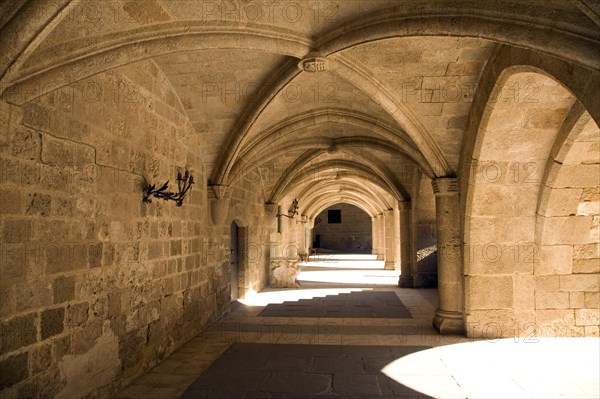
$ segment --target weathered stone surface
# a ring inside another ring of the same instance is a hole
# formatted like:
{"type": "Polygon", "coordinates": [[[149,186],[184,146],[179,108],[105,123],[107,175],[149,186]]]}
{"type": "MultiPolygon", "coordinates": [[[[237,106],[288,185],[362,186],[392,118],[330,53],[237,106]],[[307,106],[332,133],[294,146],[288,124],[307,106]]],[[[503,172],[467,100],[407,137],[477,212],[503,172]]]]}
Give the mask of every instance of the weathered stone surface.
{"type": "Polygon", "coordinates": [[[74,271],[75,270],[82,269],[87,267],[87,246],[82,244],[69,244],[65,245],[61,244],[55,244],[46,246],[46,265],[48,273],[51,274],[74,271]]]}
{"type": "Polygon", "coordinates": [[[67,398],[82,395],[86,395],[112,383],[120,370],[121,363],[118,357],[118,348],[117,337],[113,335],[109,330],[96,340],[94,345],[85,353],[80,355],[68,355],[63,357],[59,364],[60,374],[65,378],[65,385],[56,397],[67,398]],[[85,368],[90,364],[94,364],[94,374],[89,373],[85,368]]]}
{"type": "Polygon", "coordinates": [[[10,144],[11,148],[11,155],[21,158],[32,160],[39,159],[40,154],[41,140],[40,134],[28,129],[20,129],[14,133],[10,144]]]}
{"type": "Polygon", "coordinates": [[[469,303],[475,309],[507,309],[512,307],[513,303],[513,280],[512,276],[473,276],[466,280],[470,294],[469,303]]]}
{"type": "Polygon", "coordinates": [[[2,355],[32,344],[37,341],[36,315],[32,313],[27,315],[14,318],[0,324],[2,340],[0,340],[0,355],[2,355]]]}
{"type": "Polygon", "coordinates": [[[576,309],[575,312],[576,325],[592,326],[596,326],[600,325],[600,309],[576,309]]]}
{"type": "Polygon", "coordinates": [[[28,195],[25,202],[25,215],[32,215],[49,216],[51,211],[51,198],[49,195],[37,193],[29,194],[28,195]]]}
{"type": "Polygon", "coordinates": [[[20,219],[8,219],[3,221],[2,240],[3,243],[21,243],[30,241],[32,232],[32,224],[30,220],[20,219]]]}
{"type": "Polygon", "coordinates": [[[536,286],[536,291],[559,291],[560,285],[560,279],[558,275],[552,276],[535,276],[536,286]]]}
{"type": "Polygon", "coordinates": [[[552,246],[544,246],[540,249],[539,258],[539,263],[535,268],[536,275],[559,275],[570,274],[573,270],[573,247],[569,245],[556,245],[552,246]]]}
{"type": "Polygon", "coordinates": [[[587,307],[585,305],[585,292],[570,292],[569,295],[569,307],[574,309],[587,307]]]}
{"type": "Polygon", "coordinates": [[[600,308],[600,293],[598,292],[585,292],[584,294],[585,306],[587,308],[591,308],[595,309],[600,308]]]}
{"type": "Polygon", "coordinates": [[[33,397],[54,398],[60,390],[63,384],[61,378],[59,370],[51,368],[47,371],[37,375],[33,378],[28,380],[28,382],[19,386],[18,391],[18,397],[33,397]]]}
{"type": "Polygon", "coordinates": [[[39,347],[31,350],[29,354],[30,354],[29,362],[31,369],[32,376],[48,369],[52,363],[51,344],[46,344],[39,347]]]}
{"type": "Polygon", "coordinates": [[[9,215],[20,214],[23,208],[22,201],[22,197],[20,192],[16,190],[12,189],[0,189],[0,215],[9,215]]]}
{"type": "Polygon", "coordinates": [[[16,309],[19,311],[23,311],[34,308],[38,308],[48,306],[52,303],[52,292],[49,287],[49,283],[44,280],[38,280],[23,284],[18,284],[16,287],[17,291],[16,300],[16,309]]]}
{"type": "Polygon", "coordinates": [[[66,312],[66,317],[65,324],[70,327],[77,326],[82,324],[88,320],[88,311],[89,307],[87,302],[82,303],[68,305],[66,309],[67,313],[66,312]]]}
{"type": "Polygon", "coordinates": [[[544,229],[544,238],[548,244],[584,244],[590,242],[589,233],[592,220],[590,216],[581,216],[579,217],[560,217],[546,218],[544,229]]]}
{"type": "Polygon", "coordinates": [[[537,309],[566,309],[570,307],[569,296],[569,292],[536,292],[535,300],[537,309]]]}
{"type": "Polygon", "coordinates": [[[61,276],[54,280],[53,285],[53,292],[54,304],[60,304],[67,301],[73,300],[75,297],[75,280],[73,276],[66,276],[68,277],[61,276]]]}
{"type": "Polygon", "coordinates": [[[42,340],[46,339],[54,335],[59,334],[64,331],[64,316],[65,312],[64,308],[57,308],[55,309],[50,309],[42,312],[40,322],[41,336],[42,340]]]}
{"type": "Polygon", "coordinates": [[[130,370],[136,367],[138,361],[141,355],[140,351],[146,339],[142,336],[141,331],[131,331],[119,340],[119,358],[121,359],[122,365],[124,370],[130,370]]]}
{"type": "Polygon", "coordinates": [[[101,322],[97,320],[85,326],[81,329],[77,330],[73,336],[71,343],[71,353],[74,355],[79,355],[88,352],[89,349],[93,347],[98,339],[102,334],[103,329],[101,322]]]}
{"type": "Polygon", "coordinates": [[[570,275],[560,276],[560,291],[598,291],[600,286],[600,275],[596,274],[583,274],[581,275],[570,275]]]}
{"type": "Polygon", "coordinates": [[[0,362],[0,369],[3,371],[0,375],[0,391],[26,379],[28,375],[28,353],[22,353],[17,355],[11,356],[0,362]]]}
{"type": "Polygon", "coordinates": [[[574,250],[573,259],[596,259],[600,258],[600,243],[593,243],[595,244],[577,245],[574,246],[574,250]]]}
{"type": "Polygon", "coordinates": [[[590,274],[596,273],[600,273],[600,258],[594,259],[573,259],[573,273],[590,274]]]}

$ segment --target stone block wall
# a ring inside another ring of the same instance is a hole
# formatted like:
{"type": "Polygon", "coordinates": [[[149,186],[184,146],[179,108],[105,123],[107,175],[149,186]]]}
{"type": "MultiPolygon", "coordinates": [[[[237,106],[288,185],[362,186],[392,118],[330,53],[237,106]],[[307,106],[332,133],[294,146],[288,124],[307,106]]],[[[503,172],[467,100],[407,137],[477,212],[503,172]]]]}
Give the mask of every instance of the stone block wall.
{"type": "Polygon", "coordinates": [[[356,206],[348,204],[337,204],[324,210],[318,215],[319,223],[315,222],[315,226],[313,230],[313,243],[317,234],[321,236],[321,248],[332,250],[337,252],[356,253],[371,253],[372,238],[371,237],[371,219],[368,214],[356,206]],[[328,224],[328,211],[334,209],[341,210],[342,219],[340,224],[328,224]]]}
{"type": "Polygon", "coordinates": [[[0,103],[0,198],[0,397],[105,397],[167,356],[202,329],[208,321],[223,313],[229,306],[216,294],[226,283],[221,263],[209,256],[208,245],[205,178],[202,168],[202,140],[193,131],[182,108],[167,81],[151,62],[142,62],[93,77],[44,96],[21,107],[0,103]],[[173,185],[178,170],[186,166],[191,170],[197,183],[180,209],[175,203],[156,199],[149,205],[142,202],[143,179],[158,185],[169,179],[173,185]]]}
{"type": "MultiPolygon", "coordinates": [[[[600,227],[600,189],[591,182],[600,180],[600,167],[597,155],[584,164],[569,162],[571,157],[567,156],[566,161],[557,171],[557,178],[546,189],[548,193],[544,211],[539,216],[538,227],[540,234],[539,264],[535,267],[535,304],[537,323],[541,335],[599,336],[600,316],[600,245],[599,241],[600,227]],[[572,169],[579,169],[579,175],[585,177],[577,180],[564,178],[564,174],[570,174],[572,169]],[[595,170],[585,167],[590,165],[596,165],[595,170]],[[564,201],[566,194],[570,200],[564,201]]],[[[598,154],[600,150],[597,144],[600,133],[596,127],[586,140],[585,134],[575,142],[570,151],[579,149],[582,154],[598,154]]],[[[587,159],[581,155],[579,159],[587,159]]]]}

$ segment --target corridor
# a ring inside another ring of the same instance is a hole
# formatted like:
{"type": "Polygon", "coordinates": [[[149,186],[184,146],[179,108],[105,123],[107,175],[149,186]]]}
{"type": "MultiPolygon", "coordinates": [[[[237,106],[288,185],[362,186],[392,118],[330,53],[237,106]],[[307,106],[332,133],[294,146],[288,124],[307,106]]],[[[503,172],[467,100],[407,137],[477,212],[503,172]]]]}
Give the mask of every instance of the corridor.
{"type": "Polygon", "coordinates": [[[303,264],[300,289],[266,289],[232,305],[231,312],[185,345],[171,356],[116,395],[114,399],[284,398],[595,398],[598,391],[598,340],[565,338],[543,339],[531,334],[518,338],[476,340],[460,336],[440,335],[431,326],[437,299],[437,289],[403,289],[389,283],[390,273],[380,267],[382,262],[364,257],[329,256],[303,264]],[[565,370],[562,365],[576,360],[580,366],[575,370],[565,370]],[[369,276],[368,284],[360,284],[362,277],[369,276]],[[308,273],[323,273],[321,279],[308,273]],[[311,281],[301,281],[308,275],[311,281]]]}
{"type": "Polygon", "coordinates": [[[458,398],[600,398],[600,100],[600,2],[594,0],[9,0],[0,3],[0,399],[216,398],[405,397],[458,398]]]}

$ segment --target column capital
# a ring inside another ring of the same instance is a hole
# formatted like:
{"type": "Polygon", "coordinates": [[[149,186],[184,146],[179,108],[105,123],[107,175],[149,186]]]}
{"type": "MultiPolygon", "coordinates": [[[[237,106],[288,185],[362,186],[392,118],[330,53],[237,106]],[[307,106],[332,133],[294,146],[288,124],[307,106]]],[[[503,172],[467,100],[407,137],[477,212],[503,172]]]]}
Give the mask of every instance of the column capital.
{"type": "Polygon", "coordinates": [[[459,194],[458,193],[458,182],[457,178],[437,178],[432,180],[432,185],[435,196],[455,195],[459,194]]]}
{"type": "Polygon", "coordinates": [[[277,213],[277,204],[269,203],[265,203],[264,206],[264,214],[270,216],[275,217],[277,213]]]}
{"type": "Polygon", "coordinates": [[[208,190],[208,198],[212,200],[217,199],[215,200],[228,199],[231,197],[232,192],[232,188],[228,186],[224,185],[209,185],[207,186],[208,190]]]}
{"type": "Polygon", "coordinates": [[[398,205],[399,210],[409,210],[412,208],[412,204],[411,201],[400,201],[399,200],[398,205]]]}

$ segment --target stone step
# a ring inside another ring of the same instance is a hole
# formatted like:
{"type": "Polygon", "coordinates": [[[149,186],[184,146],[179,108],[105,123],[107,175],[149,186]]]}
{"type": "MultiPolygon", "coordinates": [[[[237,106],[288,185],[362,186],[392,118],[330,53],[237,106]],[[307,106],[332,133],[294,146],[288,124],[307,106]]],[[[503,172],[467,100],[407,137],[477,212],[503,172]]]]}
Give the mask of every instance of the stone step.
{"type": "Polygon", "coordinates": [[[299,263],[302,269],[310,268],[333,269],[384,269],[385,265],[385,261],[381,260],[347,260],[325,259],[317,261],[303,262],[299,263]]]}

